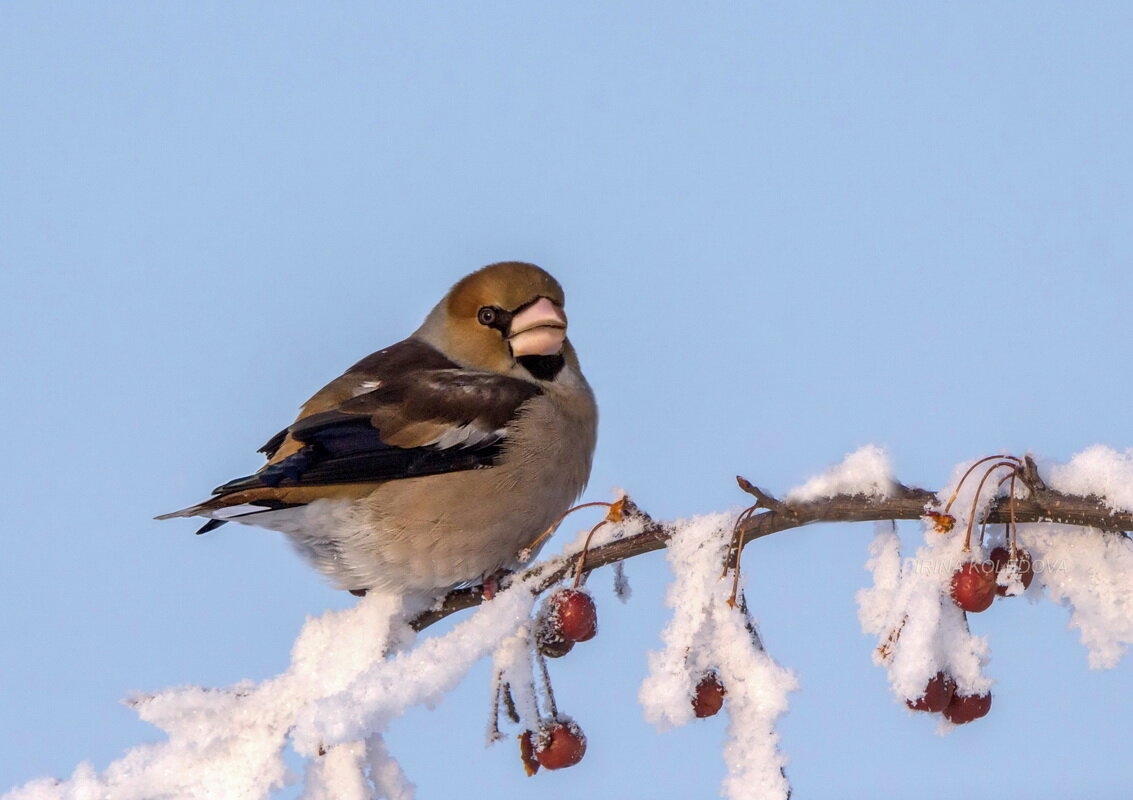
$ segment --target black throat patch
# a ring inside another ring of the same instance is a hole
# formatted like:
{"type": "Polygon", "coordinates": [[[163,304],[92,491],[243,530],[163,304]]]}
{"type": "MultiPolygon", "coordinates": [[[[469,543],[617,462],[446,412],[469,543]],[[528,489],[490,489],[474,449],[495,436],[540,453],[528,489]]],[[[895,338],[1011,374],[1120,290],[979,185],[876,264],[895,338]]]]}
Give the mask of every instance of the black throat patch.
{"type": "Polygon", "coordinates": [[[520,356],[515,360],[534,377],[539,380],[550,381],[554,380],[565,364],[564,357],[560,354],[547,356],[530,355],[520,356]]]}

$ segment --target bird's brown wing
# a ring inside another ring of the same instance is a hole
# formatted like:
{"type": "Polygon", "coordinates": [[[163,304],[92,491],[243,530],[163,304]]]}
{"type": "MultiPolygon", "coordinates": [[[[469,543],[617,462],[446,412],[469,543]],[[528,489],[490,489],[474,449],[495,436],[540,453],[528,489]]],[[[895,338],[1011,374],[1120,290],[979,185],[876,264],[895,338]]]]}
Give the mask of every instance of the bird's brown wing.
{"type": "MultiPolygon", "coordinates": [[[[424,342],[410,338],[367,356],[352,366],[342,375],[325,386],[303,404],[296,424],[307,418],[324,412],[336,410],[345,402],[382,386],[394,385],[430,371],[458,369],[458,365],[424,342]]],[[[267,456],[269,463],[280,460],[303,446],[289,435],[294,424],[274,435],[259,451],[267,456]]]]}
{"type": "Polygon", "coordinates": [[[365,359],[317,395],[304,408],[312,410],[275,437],[263,448],[272,459],[259,473],[218,486],[215,494],[224,495],[262,487],[299,487],[370,483],[491,466],[500,453],[509,425],[526,402],[541,392],[536,384],[492,373],[462,369],[425,343],[408,340],[365,359]],[[314,410],[326,402],[326,395],[346,396],[327,410],[314,410]]]}

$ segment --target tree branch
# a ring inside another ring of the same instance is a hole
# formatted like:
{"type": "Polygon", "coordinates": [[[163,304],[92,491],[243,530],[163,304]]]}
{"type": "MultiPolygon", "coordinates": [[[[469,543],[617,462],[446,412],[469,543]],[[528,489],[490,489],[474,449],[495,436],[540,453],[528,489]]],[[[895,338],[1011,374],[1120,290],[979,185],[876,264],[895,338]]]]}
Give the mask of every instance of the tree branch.
{"type": "MultiPolygon", "coordinates": [[[[917,519],[923,517],[928,506],[939,501],[931,491],[897,484],[891,496],[839,495],[812,502],[790,503],[778,500],[742,478],[737,478],[740,488],[756,497],[757,507],[771,509],[750,517],[741,527],[743,544],[779,532],[818,522],[852,522],[917,519]]],[[[1015,520],[1020,523],[1050,522],[1090,527],[1104,531],[1121,533],[1133,531],[1133,513],[1116,512],[1104,505],[1098,497],[1065,494],[1049,488],[1040,479],[1029,456],[1023,467],[1022,479],[1032,495],[1025,499],[1015,498],[1015,520]]],[[[654,521],[638,509],[631,508],[626,516],[638,515],[648,520],[642,533],[605,544],[589,551],[586,560],[586,572],[666,547],[671,530],[663,524],[654,521]]],[[[437,607],[418,616],[411,624],[419,631],[458,611],[478,605],[482,600],[481,587],[450,591],[437,607]]],[[[533,578],[540,592],[568,576],[576,562],[575,558],[558,557],[532,566],[518,575],[533,578]]],[[[994,500],[983,519],[989,523],[1005,523],[1009,521],[1007,497],[994,500]]]]}

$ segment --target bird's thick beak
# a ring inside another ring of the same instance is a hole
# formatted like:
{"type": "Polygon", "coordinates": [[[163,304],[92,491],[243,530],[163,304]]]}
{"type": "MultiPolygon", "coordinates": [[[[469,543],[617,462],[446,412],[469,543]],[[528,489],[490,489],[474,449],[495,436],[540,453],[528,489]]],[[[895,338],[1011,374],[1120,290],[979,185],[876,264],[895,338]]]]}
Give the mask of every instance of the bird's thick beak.
{"type": "Polygon", "coordinates": [[[513,355],[517,357],[530,355],[545,356],[555,355],[561,352],[566,333],[567,321],[562,308],[547,298],[542,297],[533,304],[525,308],[514,316],[511,322],[509,337],[513,355]]]}

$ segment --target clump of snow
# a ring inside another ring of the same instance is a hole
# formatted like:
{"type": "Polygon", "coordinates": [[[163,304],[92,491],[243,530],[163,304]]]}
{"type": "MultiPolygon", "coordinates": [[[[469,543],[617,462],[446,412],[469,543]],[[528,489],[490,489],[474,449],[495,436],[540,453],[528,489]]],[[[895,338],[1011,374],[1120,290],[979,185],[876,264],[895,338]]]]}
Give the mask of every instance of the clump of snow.
{"type": "Polygon", "coordinates": [[[952,573],[964,562],[981,556],[962,552],[963,529],[942,535],[928,528],[925,544],[918,549],[914,558],[902,562],[898,537],[889,524],[880,524],[866,565],[874,574],[874,586],[858,592],[859,618],[864,632],[878,638],[878,646],[874,653],[875,663],[886,668],[893,693],[902,702],[922,696],[929,680],[939,671],[951,675],[963,694],[983,694],[993,683],[981,671],[988,658],[987,641],[969,632],[964,614],[949,597],[952,573]]]}
{"type": "Polygon", "coordinates": [[[647,719],[664,730],[694,720],[692,702],[696,685],[706,672],[715,669],[727,691],[725,709],[729,717],[729,738],[723,753],[729,771],[722,786],[725,796],[734,800],[788,798],[790,790],[784,772],[786,758],[778,749],[779,736],[775,730],[776,719],[787,710],[787,695],[798,686],[793,674],[776,663],[761,647],[753,622],[742,608],[728,605],[732,580],[721,575],[732,528],[732,516],[716,513],[677,523],[666,554],[675,575],[665,600],[674,614],[662,634],[663,649],[649,653],[649,672],[638,694],[647,719]]]}
{"type": "Polygon", "coordinates": [[[375,789],[375,798],[388,798],[388,800],[411,800],[414,795],[414,786],[406,777],[399,764],[388,752],[381,736],[375,734],[367,739],[367,752],[370,777],[375,789]]]}
{"type": "Polygon", "coordinates": [[[895,526],[887,522],[876,522],[875,527],[875,536],[869,548],[869,558],[864,566],[873,575],[873,587],[859,591],[856,596],[859,608],[859,619],[865,633],[877,636],[889,633],[888,625],[896,605],[902,579],[901,542],[895,526]]]}
{"type": "MultiPolygon", "coordinates": [[[[1080,630],[1081,642],[1087,647],[1090,668],[1101,669],[1115,667],[1133,640],[1133,543],[1125,536],[1093,529],[1062,525],[1042,524],[1019,526],[1019,539],[1035,560],[1036,584],[1041,583],[1051,599],[1070,608],[1070,627],[1080,630]]],[[[1066,493],[1097,497],[1113,511],[1133,512],[1133,449],[1123,453],[1101,445],[1094,445],[1077,454],[1067,464],[1047,466],[1044,478],[1051,487],[1066,493]]]]}
{"type": "Polygon", "coordinates": [[[1070,610],[1069,627],[1079,630],[1082,643],[1087,649],[1089,665],[1094,669],[1115,668],[1133,640],[1133,541],[1119,534],[1103,532],[1095,529],[1053,524],[1019,525],[1019,542],[1031,555],[1037,583],[1041,582],[1051,600],[1067,606],[1070,610]]]}
{"type": "Polygon", "coordinates": [[[808,480],[804,485],[791,490],[784,498],[789,502],[809,502],[842,494],[849,495],[861,494],[869,496],[884,497],[890,494],[894,486],[889,460],[884,450],[876,445],[867,445],[844,457],[842,462],[832,467],[825,472],[808,480]]]}
{"type": "MultiPolygon", "coordinates": [[[[924,540],[911,559],[902,560],[899,539],[891,524],[879,524],[866,568],[873,573],[874,585],[858,592],[859,618],[864,632],[878,638],[873,661],[887,670],[890,686],[900,702],[921,698],[930,679],[939,672],[951,676],[961,694],[984,694],[993,683],[982,671],[990,656],[987,639],[971,634],[965,613],[951,600],[951,577],[967,561],[982,561],[987,557],[978,539],[978,526],[967,549],[964,544],[969,519],[978,520],[1001,490],[993,472],[980,492],[981,471],[977,468],[957,491],[959,481],[974,461],[956,466],[950,484],[938,496],[954,498],[949,512],[956,520],[949,532],[939,532],[931,520],[924,521],[924,540]]],[[[996,460],[990,460],[985,466],[992,469],[996,460]]]]}
{"type": "Polygon", "coordinates": [[[399,653],[392,658],[374,661],[357,674],[342,690],[312,699],[299,712],[291,735],[294,746],[300,754],[314,755],[320,747],[363,739],[375,732],[384,731],[391,721],[416,704],[434,708],[477,661],[493,651],[499,641],[513,634],[528,622],[534,602],[534,594],[523,582],[518,581],[443,636],[431,638],[410,651],[399,653]]]}
{"type": "Polygon", "coordinates": [[[291,666],[285,673],[256,685],[247,681],[225,690],[181,687],[134,699],[133,704],[141,717],[168,732],[168,741],[134,747],[100,774],[84,762],[68,780],[39,779],[7,793],[3,800],[71,800],[88,797],[110,797],[116,800],[257,800],[294,781],[282,758],[289,740],[296,751],[312,759],[306,775],[304,797],[313,800],[324,798],[413,798],[413,788],[385,748],[380,733],[412,704],[436,705],[476,661],[526,624],[535,598],[529,586],[517,582],[443,636],[431,638],[414,649],[404,650],[415,638],[406,621],[425,607],[412,599],[371,593],[349,610],[329,612],[306,623],[293,649],[291,666]]]}
{"type": "Polygon", "coordinates": [[[305,776],[304,790],[300,800],[371,800],[371,787],[365,776],[366,746],[361,742],[355,742],[347,745],[341,745],[330,750],[321,758],[312,763],[305,776]]]}
{"type": "Polygon", "coordinates": [[[414,786],[406,777],[397,762],[390,756],[380,735],[375,734],[363,742],[353,742],[329,748],[324,755],[312,761],[306,772],[301,800],[373,800],[378,797],[393,800],[411,800],[414,796],[414,786]]]}
{"type": "Polygon", "coordinates": [[[1122,453],[1101,445],[1094,445],[1075,455],[1067,464],[1050,466],[1046,480],[1051,487],[1063,492],[1085,496],[1095,495],[1101,498],[1105,504],[1114,510],[1133,513],[1133,449],[1122,453]]]}

